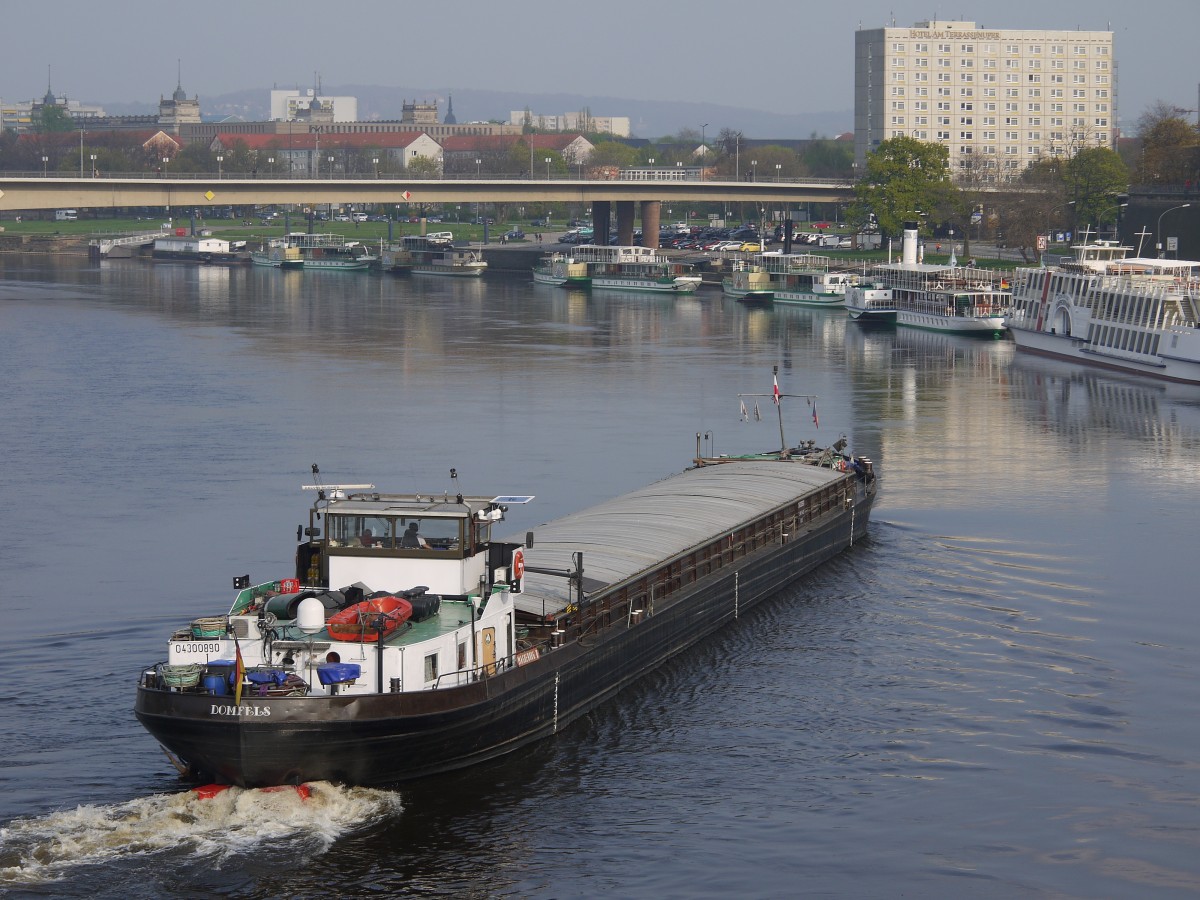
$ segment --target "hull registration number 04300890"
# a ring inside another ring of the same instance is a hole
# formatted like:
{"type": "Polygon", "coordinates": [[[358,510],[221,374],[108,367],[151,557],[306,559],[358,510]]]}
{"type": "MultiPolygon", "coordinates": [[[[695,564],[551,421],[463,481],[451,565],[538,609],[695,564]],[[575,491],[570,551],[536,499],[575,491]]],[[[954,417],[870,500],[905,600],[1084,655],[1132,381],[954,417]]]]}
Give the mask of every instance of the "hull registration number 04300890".
{"type": "Polygon", "coordinates": [[[182,656],[193,659],[199,656],[207,656],[220,653],[222,649],[222,643],[218,641],[204,642],[190,641],[186,642],[176,642],[171,645],[171,658],[182,656]]]}

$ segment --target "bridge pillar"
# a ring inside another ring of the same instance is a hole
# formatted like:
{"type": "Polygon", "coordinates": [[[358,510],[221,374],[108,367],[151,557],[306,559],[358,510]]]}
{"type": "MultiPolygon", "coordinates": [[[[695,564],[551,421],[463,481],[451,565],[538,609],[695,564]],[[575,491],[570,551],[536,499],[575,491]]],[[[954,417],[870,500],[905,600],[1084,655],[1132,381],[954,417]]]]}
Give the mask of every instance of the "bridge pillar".
{"type": "Polygon", "coordinates": [[[617,200],[616,204],[617,210],[617,239],[618,245],[628,246],[633,244],[635,201],[617,200]]]}
{"type": "Polygon", "coordinates": [[[660,246],[660,233],[661,201],[646,200],[641,202],[642,246],[657,250],[660,246]]]}
{"type": "Polygon", "coordinates": [[[592,201],[593,243],[597,245],[607,245],[609,241],[608,237],[611,230],[611,205],[609,200],[592,201]]]}

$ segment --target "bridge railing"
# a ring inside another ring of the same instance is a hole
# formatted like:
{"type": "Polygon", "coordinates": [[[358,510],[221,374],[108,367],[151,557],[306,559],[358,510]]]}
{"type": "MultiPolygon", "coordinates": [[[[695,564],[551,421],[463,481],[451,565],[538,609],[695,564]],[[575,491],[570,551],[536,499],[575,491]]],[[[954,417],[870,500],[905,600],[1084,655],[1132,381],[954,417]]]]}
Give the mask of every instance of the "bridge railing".
{"type": "MultiPolygon", "coordinates": [[[[447,173],[435,177],[402,173],[372,173],[321,172],[316,174],[296,172],[197,172],[171,171],[169,167],[160,173],[151,171],[85,173],[81,176],[74,172],[60,171],[0,171],[0,177],[27,179],[85,179],[98,178],[124,180],[270,181],[291,180],[322,181],[387,181],[410,182],[424,181],[443,182],[477,181],[482,182],[508,181],[519,182],[647,182],[645,178],[634,174],[596,175],[569,173],[536,173],[531,177],[529,173],[447,173]]],[[[850,187],[854,183],[846,179],[806,177],[754,176],[744,172],[739,178],[709,177],[703,180],[717,184],[796,184],[850,187]]],[[[676,183],[674,179],[662,179],[662,183],[676,183]]],[[[690,178],[688,183],[697,183],[700,178],[690,178]]]]}

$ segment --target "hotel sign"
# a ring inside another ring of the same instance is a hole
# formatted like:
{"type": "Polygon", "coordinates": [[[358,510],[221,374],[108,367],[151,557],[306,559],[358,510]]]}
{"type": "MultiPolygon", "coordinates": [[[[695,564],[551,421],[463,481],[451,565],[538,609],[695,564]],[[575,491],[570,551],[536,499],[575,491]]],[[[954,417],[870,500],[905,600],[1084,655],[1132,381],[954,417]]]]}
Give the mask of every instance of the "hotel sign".
{"type": "Polygon", "coordinates": [[[933,40],[952,39],[979,40],[999,40],[1001,35],[1000,31],[984,31],[980,30],[970,31],[942,30],[928,30],[910,29],[907,36],[911,39],[933,40]]]}

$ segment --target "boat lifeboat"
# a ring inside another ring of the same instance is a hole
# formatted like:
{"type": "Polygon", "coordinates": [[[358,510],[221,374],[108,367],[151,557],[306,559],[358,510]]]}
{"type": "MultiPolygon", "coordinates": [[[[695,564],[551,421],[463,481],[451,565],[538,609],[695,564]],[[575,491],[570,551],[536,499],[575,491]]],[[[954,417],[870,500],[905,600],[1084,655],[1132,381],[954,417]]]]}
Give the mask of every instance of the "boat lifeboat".
{"type": "Polygon", "coordinates": [[[414,608],[408,600],[388,595],[365,600],[338,612],[327,621],[326,628],[332,638],[344,641],[366,642],[388,637],[411,617],[414,608]]]}

